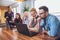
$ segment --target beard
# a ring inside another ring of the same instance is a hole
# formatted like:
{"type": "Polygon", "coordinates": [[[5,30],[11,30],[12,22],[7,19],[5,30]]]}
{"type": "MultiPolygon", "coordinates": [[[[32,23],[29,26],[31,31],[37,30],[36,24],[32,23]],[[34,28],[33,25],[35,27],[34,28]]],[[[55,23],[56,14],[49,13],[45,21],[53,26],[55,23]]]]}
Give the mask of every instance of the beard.
{"type": "Polygon", "coordinates": [[[45,19],[47,17],[45,16],[43,17],[41,17],[41,19],[45,19]]]}

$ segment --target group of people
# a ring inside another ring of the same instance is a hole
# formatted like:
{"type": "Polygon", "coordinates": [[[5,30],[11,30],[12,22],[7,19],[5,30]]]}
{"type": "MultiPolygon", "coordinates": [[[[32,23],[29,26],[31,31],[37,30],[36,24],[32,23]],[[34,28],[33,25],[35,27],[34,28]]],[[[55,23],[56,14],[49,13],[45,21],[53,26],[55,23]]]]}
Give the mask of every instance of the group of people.
{"type": "Polygon", "coordinates": [[[8,7],[8,11],[7,12],[5,12],[6,23],[7,25],[10,26],[11,29],[12,29],[12,27],[14,27],[16,25],[16,23],[22,23],[22,24],[27,24],[29,31],[32,31],[32,32],[43,32],[49,35],[50,36],[54,37],[54,36],[58,36],[59,38],[60,34],[59,31],[60,31],[59,27],[60,28],[60,26],[59,25],[60,23],[58,19],[56,16],[52,15],[49,13],[49,10],[48,7],[44,6],[39,7],[39,13],[38,14],[35,8],[33,8],[30,10],[30,13],[33,18],[31,20],[29,20],[28,12],[27,11],[24,12],[24,18],[22,20],[21,15],[19,13],[16,13],[16,16],[14,20],[14,13],[12,11],[10,6],[8,7]],[[39,15],[38,15],[39,14],[39,15]]]}

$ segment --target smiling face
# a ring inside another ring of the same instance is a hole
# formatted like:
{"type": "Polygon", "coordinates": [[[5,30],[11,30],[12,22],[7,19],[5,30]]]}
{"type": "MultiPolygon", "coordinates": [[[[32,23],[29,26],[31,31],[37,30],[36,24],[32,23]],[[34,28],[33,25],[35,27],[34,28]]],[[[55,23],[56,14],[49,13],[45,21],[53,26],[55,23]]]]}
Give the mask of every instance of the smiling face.
{"type": "Polygon", "coordinates": [[[35,8],[31,8],[30,13],[33,18],[36,18],[37,16],[37,12],[35,8]]]}
{"type": "Polygon", "coordinates": [[[43,19],[47,17],[48,16],[48,12],[46,10],[46,12],[42,9],[40,9],[39,12],[40,17],[43,19]]]}
{"type": "Polygon", "coordinates": [[[8,10],[10,13],[12,10],[12,9],[9,5],[8,10]]]}
{"type": "Polygon", "coordinates": [[[32,17],[36,17],[37,13],[34,11],[32,11],[31,14],[32,17]]]}
{"type": "Polygon", "coordinates": [[[17,20],[19,17],[19,15],[16,15],[17,20]]]}
{"type": "Polygon", "coordinates": [[[28,12],[24,12],[24,17],[27,18],[28,16],[28,12]]]}
{"type": "Polygon", "coordinates": [[[20,14],[18,13],[16,13],[16,18],[19,19],[20,18],[20,14]]]}

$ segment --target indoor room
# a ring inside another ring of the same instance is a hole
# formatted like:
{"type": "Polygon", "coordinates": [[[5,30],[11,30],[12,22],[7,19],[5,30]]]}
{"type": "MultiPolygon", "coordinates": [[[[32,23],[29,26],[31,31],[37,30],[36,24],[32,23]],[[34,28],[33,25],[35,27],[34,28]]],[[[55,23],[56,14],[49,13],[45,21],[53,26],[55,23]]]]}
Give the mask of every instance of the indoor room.
{"type": "Polygon", "coordinates": [[[59,3],[60,5],[60,0],[0,0],[0,40],[60,40],[60,28],[59,30],[60,26],[60,8],[59,3]]]}

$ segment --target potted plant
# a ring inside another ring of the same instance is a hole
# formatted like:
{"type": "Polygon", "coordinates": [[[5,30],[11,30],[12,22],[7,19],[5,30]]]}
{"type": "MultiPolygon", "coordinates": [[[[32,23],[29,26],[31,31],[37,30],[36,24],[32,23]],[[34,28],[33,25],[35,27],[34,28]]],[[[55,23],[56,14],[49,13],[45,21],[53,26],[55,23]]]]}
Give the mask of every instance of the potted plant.
{"type": "Polygon", "coordinates": [[[23,12],[28,11],[29,11],[29,7],[27,7],[25,6],[23,10],[23,12]]]}

